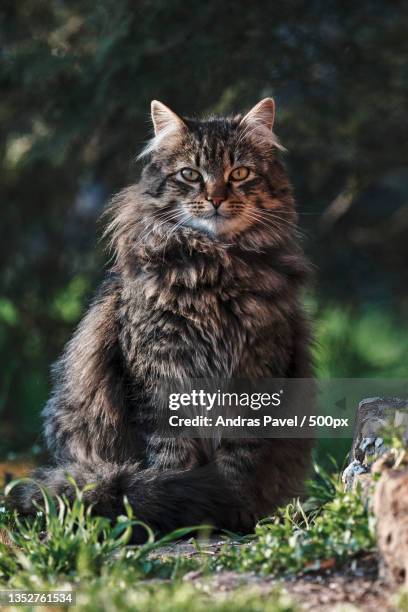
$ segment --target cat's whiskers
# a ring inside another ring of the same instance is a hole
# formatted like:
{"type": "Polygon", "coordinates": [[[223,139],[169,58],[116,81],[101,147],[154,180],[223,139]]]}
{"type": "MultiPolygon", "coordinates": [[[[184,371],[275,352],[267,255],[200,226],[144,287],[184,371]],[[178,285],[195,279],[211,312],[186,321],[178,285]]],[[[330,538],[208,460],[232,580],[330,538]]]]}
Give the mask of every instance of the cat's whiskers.
{"type": "Polygon", "coordinates": [[[278,216],[274,211],[261,210],[257,209],[252,209],[249,211],[255,221],[255,215],[258,221],[275,221],[274,227],[277,229],[282,229],[282,227],[286,226],[286,229],[292,230],[298,236],[305,236],[304,232],[301,230],[296,222],[289,219],[282,218],[279,214],[278,216]]]}
{"type": "Polygon", "coordinates": [[[163,250],[163,259],[165,254],[165,253],[169,240],[176,232],[178,228],[182,226],[185,222],[190,220],[190,219],[194,217],[190,214],[180,211],[183,212],[183,218],[177,223],[171,229],[166,239],[166,241],[163,250]]]}
{"type": "Polygon", "coordinates": [[[247,218],[257,223],[270,230],[277,231],[288,231],[290,230],[297,235],[301,235],[297,228],[296,224],[290,224],[286,223],[286,228],[285,225],[286,220],[281,219],[278,217],[270,215],[268,216],[264,216],[257,210],[246,210],[246,214],[247,218]]]}
{"type": "MultiPolygon", "coordinates": [[[[127,249],[123,251],[123,256],[126,258],[136,249],[144,242],[146,242],[147,239],[152,232],[160,227],[174,218],[176,219],[175,215],[177,211],[168,211],[162,214],[163,219],[166,215],[166,219],[159,224],[152,227],[147,233],[143,233],[139,235],[139,240],[135,243],[131,242],[127,249]]],[[[149,221],[146,218],[145,223],[149,221]]],[[[149,222],[151,222],[150,218],[149,222]]],[[[150,225],[147,226],[150,227],[150,225]]]]}
{"type": "Polygon", "coordinates": [[[162,222],[158,224],[153,223],[153,227],[146,233],[141,235],[139,240],[132,248],[137,248],[141,244],[146,241],[149,236],[155,231],[156,231],[161,227],[167,223],[174,220],[175,221],[180,218],[180,214],[182,214],[182,211],[168,211],[161,216],[159,216],[156,218],[162,222]]]}
{"type": "Polygon", "coordinates": [[[276,226],[272,223],[267,223],[262,219],[255,215],[253,211],[246,211],[245,215],[247,219],[251,220],[249,221],[254,221],[266,228],[270,230],[275,228],[276,230],[276,226]]]}
{"type": "Polygon", "coordinates": [[[254,208],[255,209],[250,209],[252,210],[264,218],[272,218],[277,219],[281,221],[286,224],[294,226],[297,225],[296,221],[289,218],[282,217],[281,214],[284,211],[279,211],[279,214],[276,213],[276,211],[264,209],[254,208]]]}

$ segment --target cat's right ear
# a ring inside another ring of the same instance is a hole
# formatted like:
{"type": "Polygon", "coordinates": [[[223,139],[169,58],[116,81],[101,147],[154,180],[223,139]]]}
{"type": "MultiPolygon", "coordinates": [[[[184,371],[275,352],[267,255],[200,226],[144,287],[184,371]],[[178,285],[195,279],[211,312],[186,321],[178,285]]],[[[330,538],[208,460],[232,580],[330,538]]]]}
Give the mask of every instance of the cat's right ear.
{"type": "Polygon", "coordinates": [[[155,136],[160,136],[164,130],[167,133],[183,130],[187,127],[184,122],[180,117],[164,104],[154,99],[151,103],[151,116],[154,128],[155,136]]]}
{"type": "Polygon", "coordinates": [[[187,126],[181,118],[169,108],[166,105],[154,99],[151,103],[151,117],[153,124],[155,134],[138,156],[138,159],[142,159],[161,149],[164,146],[174,146],[178,144],[180,140],[180,136],[187,130],[187,126]]]}

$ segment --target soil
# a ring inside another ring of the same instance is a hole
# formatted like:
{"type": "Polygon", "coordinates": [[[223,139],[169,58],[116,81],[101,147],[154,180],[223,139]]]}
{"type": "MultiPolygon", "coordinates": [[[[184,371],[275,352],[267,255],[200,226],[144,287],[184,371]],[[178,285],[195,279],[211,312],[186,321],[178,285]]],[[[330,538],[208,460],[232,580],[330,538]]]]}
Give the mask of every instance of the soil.
{"type": "MultiPolygon", "coordinates": [[[[232,571],[223,571],[210,576],[205,576],[199,571],[186,574],[184,579],[207,592],[220,597],[227,596],[239,588],[252,588],[261,594],[266,596],[277,588],[286,593],[304,610],[311,611],[332,612],[334,608],[361,610],[372,612],[395,610],[396,591],[379,577],[378,557],[372,553],[367,553],[340,567],[336,567],[334,561],[324,562],[325,567],[296,577],[276,579],[257,575],[253,573],[240,573],[232,571]]],[[[167,556],[177,554],[186,557],[192,557],[199,554],[192,543],[183,542],[162,548],[154,553],[154,557],[167,556]]],[[[200,547],[207,554],[215,556],[224,542],[210,541],[200,547]]]]}

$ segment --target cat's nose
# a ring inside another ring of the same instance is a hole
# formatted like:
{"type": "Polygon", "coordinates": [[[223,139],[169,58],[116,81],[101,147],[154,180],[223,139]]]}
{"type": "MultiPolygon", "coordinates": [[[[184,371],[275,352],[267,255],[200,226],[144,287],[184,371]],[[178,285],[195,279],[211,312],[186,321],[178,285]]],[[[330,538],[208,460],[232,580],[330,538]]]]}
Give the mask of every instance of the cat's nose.
{"type": "Polygon", "coordinates": [[[212,197],[207,197],[207,199],[210,203],[211,202],[215,209],[218,209],[220,206],[224,201],[224,197],[220,196],[221,197],[215,196],[210,196],[212,197]]]}

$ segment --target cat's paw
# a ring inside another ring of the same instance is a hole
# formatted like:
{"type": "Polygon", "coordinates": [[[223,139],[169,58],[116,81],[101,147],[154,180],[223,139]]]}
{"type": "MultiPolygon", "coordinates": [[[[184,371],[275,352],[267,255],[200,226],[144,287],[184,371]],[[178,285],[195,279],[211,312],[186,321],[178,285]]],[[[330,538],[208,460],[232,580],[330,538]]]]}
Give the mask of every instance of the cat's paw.
{"type": "Polygon", "coordinates": [[[28,479],[26,480],[15,484],[11,483],[10,489],[6,489],[6,496],[5,500],[7,508],[11,510],[17,510],[20,514],[27,515],[34,515],[44,507],[44,498],[41,490],[37,483],[28,479]]]}
{"type": "Polygon", "coordinates": [[[75,495],[74,489],[72,485],[68,480],[65,473],[59,470],[49,469],[37,469],[32,475],[32,477],[11,483],[6,489],[6,504],[8,508],[17,510],[20,514],[27,515],[34,515],[45,508],[47,498],[56,499],[57,496],[72,500],[75,495]]]}

